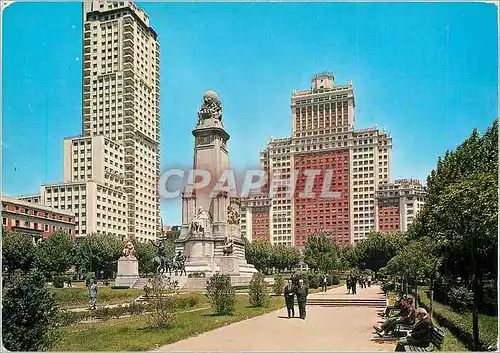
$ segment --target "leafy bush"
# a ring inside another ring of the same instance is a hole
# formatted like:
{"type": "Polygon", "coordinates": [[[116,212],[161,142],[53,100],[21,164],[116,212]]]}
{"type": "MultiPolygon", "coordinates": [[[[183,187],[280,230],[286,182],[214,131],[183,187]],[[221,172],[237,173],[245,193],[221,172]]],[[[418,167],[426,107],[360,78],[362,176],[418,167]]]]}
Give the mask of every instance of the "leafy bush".
{"type": "Polygon", "coordinates": [[[464,313],[468,311],[472,303],[473,299],[473,293],[465,287],[453,287],[448,293],[449,301],[450,305],[453,309],[455,311],[459,313],[464,313]]]}
{"type": "Polygon", "coordinates": [[[150,302],[149,307],[151,311],[149,318],[150,325],[151,324],[158,327],[168,327],[175,323],[177,316],[177,308],[174,301],[173,295],[169,295],[173,288],[173,285],[168,278],[166,280],[160,273],[149,280],[149,285],[144,288],[147,297],[150,298],[150,302]]]}
{"type": "Polygon", "coordinates": [[[308,274],[308,278],[309,288],[314,289],[319,288],[322,280],[322,277],[320,280],[320,275],[315,273],[309,272],[308,274]]]}
{"type": "Polygon", "coordinates": [[[234,288],[232,288],[231,283],[231,279],[229,275],[214,274],[208,281],[206,289],[207,293],[206,294],[209,300],[211,307],[215,314],[220,315],[230,315],[234,312],[235,306],[236,296],[234,288]]]}
{"type": "Polygon", "coordinates": [[[250,283],[249,294],[249,301],[251,306],[256,307],[262,307],[266,306],[269,302],[269,297],[268,286],[264,276],[260,273],[255,273],[250,283]]]}
{"type": "Polygon", "coordinates": [[[57,336],[54,330],[58,313],[56,304],[53,296],[45,285],[45,279],[43,274],[36,270],[31,270],[25,275],[22,271],[15,273],[11,281],[6,282],[3,289],[2,307],[2,325],[3,345],[10,351],[41,351],[48,350],[57,340],[57,336]]]}
{"type": "Polygon", "coordinates": [[[64,286],[65,278],[60,276],[56,276],[52,279],[52,283],[55,288],[63,288],[64,286]]]}
{"type": "Polygon", "coordinates": [[[198,299],[197,297],[189,296],[190,297],[185,297],[177,298],[174,300],[175,306],[180,309],[189,308],[193,307],[197,305],[199,300],[198,299]]]}
{"type": "Polygon", "coordinates": [[[292,277],[292,281],[295,286],[299,285],[298,284],[300,278],[301,279],[304,281],[304,285],[309,286],[309,281],[308,272],[306,271],[299,271],[295,273],[294,273],[292,277]]]}
{"type": "Polygon", "coordinates": [[[496,280],[491,279],[484,281],[483,290],[483,308],[488,314],[497,315],[498,308],[497,307],[497,285],[496,280]]]}
{"type": "Polygon", "coordinates": [[[340,279],[339,275],[335,274],[331,275],[329,275],[328,278],[329,285],[338,285],[340,283],[340,279]]]}
{"type": "MultiPolygon", "coordinates": [[[[461,314],[456,312],[449,306],[444,305],[435,301],[433,303],[434,317],[439,323],[441,326],[445,326],[447,328],[465,344],[471,349],[473,340],[472,315],[468,314],[461,314]]],[[[490,346],[496,345],[497,339],[497,324],[498,320],[497,317],[482,315],[480,313],[479,320],[479,350],[484,351],[490,346]]],[[[430,302],[428,293],[421,291],[420,296],[419,305],[430,311],[430,302]]]]}
{"type": "Polygon", "coordinates": [[[275,295],[279,296],[283,294],[284,286],[285,288],[286,282],[284,276],[280,275],[276,275],[274,278],[274,280],[273,291],[275,295]]]}

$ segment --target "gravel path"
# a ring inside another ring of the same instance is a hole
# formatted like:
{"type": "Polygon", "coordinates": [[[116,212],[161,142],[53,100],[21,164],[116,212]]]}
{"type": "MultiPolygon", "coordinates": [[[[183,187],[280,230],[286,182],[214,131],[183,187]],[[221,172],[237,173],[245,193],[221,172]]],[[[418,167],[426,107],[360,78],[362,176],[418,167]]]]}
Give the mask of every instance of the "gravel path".
{"type": "MultiPolygon", "coordinates": [[[[227,326],[190,338],[158,348],[162,351],[356,351],[394,351],[395,344],[391,342],[380,342],[373,333],[373,325],[378,323],[380,319],[377,314],[379,309],[364,307],[331,307],[309,306],[307,310],[307,320],[286,318],[286,308],[227,326]]],[[[310,294],[310,297],[327,296],[346,298],[346,289],[344,285],[330,290],[325,293],[310,294]]],[[[366,298],[381,298],[378,286],[366,289],[358,289],[357,297],[366,298]]]]}

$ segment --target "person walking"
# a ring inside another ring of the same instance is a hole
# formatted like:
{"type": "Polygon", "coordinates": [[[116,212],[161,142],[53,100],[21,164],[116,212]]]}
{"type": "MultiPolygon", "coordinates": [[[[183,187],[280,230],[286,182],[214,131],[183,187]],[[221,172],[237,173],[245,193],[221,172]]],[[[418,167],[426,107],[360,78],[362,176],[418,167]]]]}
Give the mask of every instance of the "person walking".
{"type": "Polygon", "coordinates": [[[90,307],[90,310],[95,310],[96,308],[96,299],[98,291],[97,286],[97,280],[95,279],[93,279],[90,286],[89,287],[90,307]]]}
{"type": "Polygon", "coordinates": [[[371,275],[368,275],[367,277],[368,287],[371,287],[371,283],[372,279],[371,275]]]}
{"type": "Polygon", "coordinates": [[[351,290],[351,281],[352,283],[351,275],[348,275],[346,279],[346,287],[347,285],[348,294],[350,294],[351,290]]]}
{"type": "Polygon", "coordinates": [[[327,290],[327,278],[328,277],[324,276],[323,281],[323,291],[326,292],[327,290]]]}
{"type": "Polygon", "coordinates": [[[351,282],[351,286],[352,294],[356,294],[357,292],[356,288],[358,280],[359,279],[355,276],[353,276],[351,282]]]}
{"type": "Polygon", "coordinates": [[[294,317],[294,299],[295,293],[291,278],[290,280],[289,278],[288,283],[285,287],[284,292],[285,303],[287,308],[288,318],[294,317]]]}
{"type": "Polygon", "coordinates": [[[308,292],[308,288],[304,284],[304,283],[303,279],[299,279],[299,284],[297,288],[296,289],[297,302],[298,302],[300,317],[301,319],[305,319],[306,317],[306,307],[308,292]]]}

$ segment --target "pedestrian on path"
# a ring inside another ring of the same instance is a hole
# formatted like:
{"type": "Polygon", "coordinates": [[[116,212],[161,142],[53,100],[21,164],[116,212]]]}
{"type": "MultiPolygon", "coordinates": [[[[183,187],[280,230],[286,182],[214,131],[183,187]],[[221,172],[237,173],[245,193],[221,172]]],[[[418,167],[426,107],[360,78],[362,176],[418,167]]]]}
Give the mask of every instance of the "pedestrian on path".
{"type": "Polygon", "coordinates": [[[324,276],[323,281],[323,289],[325,293],[327,290],[327,278],[328,277],[324,276]]]}
{"type": "Polygon", "coordinates": [[[357,282],[358,280],[356,276],[353,276],[351,282],[351,286],[352,294],[356,294],[356,290],[357,282]]]}
{"type": "Polygon", "coordinates": [[[287,308],[288,318],[294,317],[294,299],[295,293],[291,278],[290,280],[289,278],[288,283],[285,287],[284,292],[285,303],[287,308]]]}
{"type": "Polygon", "coordinates": [[[371,287],[372,276],[371,278],[370,274],[367,278],[368,286],[369,287],[371,287]]]}
{"type": "Polygon", "coordinates": [[[98,290],[97,287],[97,280],[95,279],[93,279],[92,283],[89,287],[90,306],[90,310],[95,310],[96,308],[96,299],[98,290]]]}
{"type": "Polygon", "coordinates": [[[346,284],[348,292],[349,295],[351,291],[351,286],[352,280],[351,275],[348,275],[346,279],[346,284]]]}
{"type": "Polygon", "coordinates": [[[301,320],[306,318],[306,307],[308,292],[308,287],[304,285],[304,283],[303,279],[299,279],[299,284],[296,290],[297,301],[298,303],[300,316],[301,320]]]}

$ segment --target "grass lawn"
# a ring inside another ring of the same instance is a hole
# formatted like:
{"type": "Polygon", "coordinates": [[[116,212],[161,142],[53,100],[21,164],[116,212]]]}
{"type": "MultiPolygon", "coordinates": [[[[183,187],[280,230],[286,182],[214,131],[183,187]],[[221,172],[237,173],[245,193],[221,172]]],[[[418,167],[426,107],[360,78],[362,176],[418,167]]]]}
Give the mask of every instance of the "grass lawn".
{"type": "Polygon", "coordinates": [[[275,310],[284,307],[283,297],[271,297],[267,308],[257,308],[249,307],[248,296],[237,295],[236,300],[236,309],[233,316],[216,316],[208,309],[191,312],[180,313],[176,324],[169,328],[152,328],[147,322],[147,316],[138,316],[95,323],[82,323],[60,328],[62,339],[57,346],[52,349],[56,351],[143,351],[153,349],[160,346],[178,341],[216,328],[275,310]]]}
{"type": "MultiPolygon", "coordinates": [[[[85,307],[89,306],[89,295],[87,287],[80,288],[74,287],[72,288],[49,288],[54,293],[55,299],[59,306],[64,309],[85,307]]],[[[97,304],[99,305],[120,304],[129,303],[145,292],[141,289],[111,289],[111,287],[103,286],[104,287],[99,286],[98,289],[97,304]]]]}

